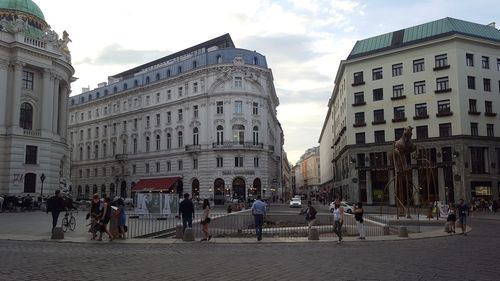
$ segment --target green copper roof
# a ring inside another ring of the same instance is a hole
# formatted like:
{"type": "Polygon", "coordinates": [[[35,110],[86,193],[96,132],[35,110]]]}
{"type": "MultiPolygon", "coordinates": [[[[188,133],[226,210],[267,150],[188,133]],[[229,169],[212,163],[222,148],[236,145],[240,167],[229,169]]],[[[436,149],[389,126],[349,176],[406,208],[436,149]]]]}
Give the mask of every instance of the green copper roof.
{"type": "Polygon", "coordinates": [[[489,26],[465,21],[447,17],[442,19],[393,32],[358,41],[357,41],[348,58],[353,58],[373,53],[384,50],[401,47],[407,45],[414,44],[421,41],[430,40],[438,37],[442,37],[454,34],[459,34],[496,41],[500,41],[500,31],[493,27],[489,26]]]}
{"type": "Polygon", "coordinates": [[[0,0],[0,10],[3,9],[19,11],[35,16],[45,21],[44,15],[43,14],[41,10],[33,1],[29,0],[0,0]]]}

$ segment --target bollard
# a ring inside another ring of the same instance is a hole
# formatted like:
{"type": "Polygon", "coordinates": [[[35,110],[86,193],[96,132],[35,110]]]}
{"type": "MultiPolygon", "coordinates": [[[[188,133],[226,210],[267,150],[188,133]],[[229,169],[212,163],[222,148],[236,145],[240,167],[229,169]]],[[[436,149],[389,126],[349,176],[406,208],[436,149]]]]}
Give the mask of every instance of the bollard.
{"type": "Polygon", "coordinates": [[[181,225],[177,225],[176,228],[176,239],[182,239],[183,237],[183,226],[181,225]]]}
{"type": "Polygon", "coordinates": [[[383,235],[390,235],[390,227],[388,226],[384,226],[383,229],[383,235]]]}
{"type": "Polygon", "coordinates": [[[308,240],[319,240],[319,232],[317,228],[309,228],[308,235],[308,240]]]}
{"type": "Polygon", "coordinates": [[[62,229],[62,227],[56,227],[52,230],[52,234],[51,239],[64,239],[64,233],[62,229]]]}
{"type": "Polygon", "coordinates": [[[408,237],[408,232],[406,227],[402,226],[400,226],[399,229],[399,235],[397,236],[402,237],[408,237]]]}
{"type": "Polygon", "coordinates": [[[196,240],[194,238],[194,233],[192,228],[186,228],[183,235],[183,241],[187,242],[192,241],[196,240]]]}

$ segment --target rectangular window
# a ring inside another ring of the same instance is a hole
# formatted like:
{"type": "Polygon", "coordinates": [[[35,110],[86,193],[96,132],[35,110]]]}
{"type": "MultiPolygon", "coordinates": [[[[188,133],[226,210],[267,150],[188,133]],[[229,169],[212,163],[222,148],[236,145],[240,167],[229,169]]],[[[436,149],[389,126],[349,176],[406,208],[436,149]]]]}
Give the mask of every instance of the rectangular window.
{"type": "Polygon", "coordinates": [[[156,173],[160,173],[161,167],[160,162],[156,162],[156,173]]]}
{"type": "Polygon", "coordinates": [[[425,85],[425,81],[417,81],[419,82],[414,82],[414,94],[416,95],[420,94],[424,94],[426,92],[425,85]]]}
{"type": "Polygon", "coordinates": [[[258,157],[254,157],[254,168],[258,168],[259,166],[259,158],[258,157]]]}
{"type": "Polygon", "coordinates": [[[405,118],[405,108],[404,106],[400,106],[398,107],[394,107],[394,120],[398,121],[400,120],[404,120],[405,118]]]}
{"type": "Polygon", "coordinates": [[[377,68],[372,70],[372,79],[374,80],[378,80],[383,79],[383,72],[382,68],[377,68]]]}
{"type": "Polygon", "coordinates": [[[243,158],[242,156],[239,156],[235,157],[235,167],[243,167],[243,158]]]}
{"type": "Polygon", "coordinates": [[[106,125],[104,125],[103,128],[103,136],[106,137],[107,135],[107,130],[108,126],[106,125]]]}
{"type": "Polygon", "coordinates": [[[195,82],[193,84],[193,93],[197,93],[198,91],[198,84],[199,83],[195,82]]]}
{"type": "Polygon", "coordinates": [[[89,121],[92,117],[92,115],[91,111],[88,111],[88,119],[89,121]]]}
{"type": "Polygon", "coordinates": [[[449,89],[449,81],[448,77],[441,77],[436,79],[436,90],[439,91],[445,91],[449,89]]]}
{"type": "Polygon", "coordinates": [[[253,115],[258,115],[258,103],[254,102],[253,105],[253,109],[252,111],[253,115]]]}
{"type": "Polygon", "coordinates": [[[471,136],[478,136],[478,123],[472,122],[470,124],[471,136]]]}
{"type": "Polygon", "coordinates": [[[167,172],[170,172],[171,170],[171,162],[169,161],[167,161],[167,172]]]}
{"type": "Polygon", "coordinates": [[[428,137],[428,126],[426,125],[424,126],[417,126],[416,129],[416,138],[419,139],[427,139],[428,137]]]}
{"type": "Polygon", "coordinates": [[[160,126],[161,120],[161,115],[160,114],[156,114],[156,126],[160,126]]]}
{"type": "Polygon", "coordinates": [[[137,168],[135,164],[133,164],[132,167],[132,174],[134,174],[135,175],[137,171],[137,168]]]}
{"type": "Polygon", "coordinates": [[[217,114],[223,114],[223,101],[217,101],[216,104],[216,110],[217,114]]]}
{"type": "Polygon", "coordinates": [[[167,90],[167,100],[171,100],[171,90],[167,90]]]}
{"type": "Polygon", "coordinates": [[[26,147],[25,164],[37,164],[37,146],[33,146],[27,145],[26,147]]]}
{"type": "Polygon", "coordinates": [[[150,96],[148,96],[150,95],[146,96],[146,105],[150,105],[150,96]]]}
{"type": "Polygon", "coordinates": [[[472,54],[467,53],[466,56],[466,65],[472,67],[474,66],[474,55],[472,54]]]}
{"type": "Polygon", "coordinates": [[[449,99],[445,100],[442,100],[438,101],[437,106],[438,104],[438,113],[447,113],[451,112],[450,101],[449,99]]]}
{"type": "Polygon", "coordinates": [[[383,130],[378,130],[380,131],[375,131],[374,134],[375,143],[384,143],[385,141],[385,131],[383,130]]]}
{"type": "Polygon", "coordinates": [[[427,104],[425,103],[421,103],[419,104],[415,104],[415,116],[418,117],[426,117],[428,116],[427,109],[427,104]]]}
{"type": "Polygon", "coordinates": [[[22,87],[23,89],[32,90],[34,89],[34,73],[32,72],[27,71],[23,71],[22,83],[22,87]]]}
{"type": "Polygon", "coordinates": [[[95,111],[96,118],[97,117],[99,117],[99,109],[98,107],[95,111]]]}
{"type": "Polygon", "coordinates": [[[482,56],[481,63],[482,61],[482,67],[483,69],[487,69],[491,68],[489,66],[489,57],[485,56],[482,56]]]}
{"type": "Polygon", "coordinates": [[[103,176],[107,176],[107,168],[105,167],[103,167],[102,172],[103,176]]]}
{"type": "Polygon", "coordinates": [[[149,163],[146,163],[145,166],[145,171],[146,175],[148,173],[150,173],[150,167],[149,163]]]}
{"type": "Polygon", "coordinates": [[[193,169],[196,170],[198,169],[198,159],[193,159],[193,169]]]}
{"type": "Polygon", "coordinates": [[[447,58],[447,54],[441,54],[443,55],[439,55],[435,56],[435,66],[436,68],[440,68],[448,66],[447,58]]]}
{"type": "Polygon", "coordinates": [[[150,126],[150,116],[146,116],[146,128],[149,128],[150,126]]]}
{"type": "Polygon", "coordinates": [[[473,113],[477,112],[477,101],[474,99],[469,99],[469,112],[473,113]]]}
{"type": "Polygon", "coordinates": [[[419,72],[424,71],[424,59],[417,59],[419,60],[414,60],[413,63],[413,72],[416,73],[414,72],[419,72]]]}
{"type": "Polygon", "coordinates": [[[402,63],[400,63],[392,65],[392,75],[393,77],[397,76],[401,76],[402,75],[403,65],[402,63]]]}
{"type": "Polygon", "coordinates": [[[80,141],[82,141],[84,137],[84,135],[83,130],[80,130],[80,141]]]}
{"type": "Polygon", "coordinates": [[[374,122],[383,122],[385,121],[384,116],[384,109],[378,109],[380,110],[376,110],[372,111],[374,112],[374,122]]]}
{"type": "Polygon", "coordinates": [[[493,114],[492,105],[492,101],[485,101],[485,113],[491,114],[492,112],[493,114]]]}
{"type": "Polygon", "coordinates": [[[178,96],[181,97],[182,97],[183,92],[183,88],[182,87],[178,87],[178,96]]]}
{"type": "Polygon", "coordinates": [[[484,77],[483,82],[484,91],[489,92],[491,92],[491,80],[486,78],[485,79],[484,77]]]}
{"type": "Polygon", "coordinates": [[[404,85],[402,84],[398,85],[393,86],[393,97],[402,97],[404,92],[404,85]]]}
{"type": "Polygon", "coordinates": [[[193,108],[193,116],[194,118],[198,118],[198,105],[194,105],[193,108]]]}
{"type": "Polygon", "coordinates": [[[405,129],[406,128],[396,128],[398,129],[394,129],[394,134],[395,138],[393,139],[398,140],[399,140],[403,134],[405,129]]]}
{"type": "Polygon", "coordinates": [[[160,93],[156,93],[156,103],[160,103],[160,93]]]}
{"type": "Polygon", "coordinates": [[[354,93],[354,104],[358,105],[361,104],[365,103],[364,98],[364,92],[356,92],[358,93],[354,93]]]}
{"type": "Polygon", "coordinates": [[[373,92],[373,101],[376,101],[383,100],[383,88],[377,88],[379,89],[374,89],[373,92]]]}
{"type": "Polygon", "coordinates": [[[183,110],[182,109],[178,109],[178,121],[182,121],[183,119],[183,110]]]}
{"type": "Polygon", "coordinates": [[[487,124],[487,136],[490,137],[494,137],[494,124],[487,124]]]}
{"type": "Polygon", "coordinates": [[[242,101],[235,101],[235,111],[233,111],[237,114],[241,114],[242,112],[242,101]]]}
{"type": "Polygon", "coordinates": [[[171,122],[171,113],[169,110],[167,113],[167,124],[170,124],[171,122]]]}
{"type": "Polygon", "coordinates": [[[451,123],[441,123],[443,124],[439,124],[439,136],[441,137],[445,137],[452,136],[452,127],[451,123]]]}
{"type": "Polygon", "coordinates": [[[91,130],[89,127],[87,130],[87,139],[91,139],[91,130]]]}
{"type": "Polygon", "coordinates": [[[363,112],[358,112],[356,113],[355,114],[355,125],[364,125],[365,123],[365,113],[363,112]]]}
{"type": "Polygon", "coordinates": [[[95,127],[95,137],[98,138],[99,136],[99,127],[95,127]]]}
{"type": "Polygon", "coordinates": [[[470,147],[471,159],[471,172],[474,174],[483,174],[488,172],[487,169],[487,161],[488,149],[483,147],[470,147]]]}
{"type": "Polygon", "coordinates": [[[497,61],[497,71],[500,71],[500,60],[498,57],[496,61],[497,61]]]}
{"type": "Polygon", "coordinates": [[[473,76],[467,76],[467,81],[468,89],[476,89],[475,82],[475,77],[473,76]]]}
{"type": "Polygon", "coordinates": [[[354,84],[359,84],[364,83],[363,72],[358,72],[354,73],[354,84]]]}
{"type": "Polygon", "coordinates": [[[127,121],[123,121],[123,131],[126,131],[127,129],[127,121]]]}
{"type": "Polygon", "coordinates": [[[237,88],[242,88],[242,77],[234,77],[234,87],[237,88]]]}
{"type": "Polygon", "coordinates": [[[80,113],[80,121],[84,121],[84,113],[82,113],[84,112],[80,113]]]}
{"type": "Polygon", "coordinates": [[[216,158],[217,162],[217,167],[223,167],[223,159],[222,157],[218,157],[216,158]]]}
{"type": "Polygon", "coordinates": [[[97,177],[98,175],[98,170],[96,167],[94,170],[94,176],[97,177]]]}
{"type": "Polygon", "coordinates": [[[134,130],[137,130],[138,126],[138,120],[136,117],[134,120],[134,124],[133,127],[134,125],[134,130]]]}
{"type": "Polygon", "coordinates": [[[178,160],[178,169],[179,171],[183,170],[183,161],[182,160],[178,160]]]}
{"type": "Polygon", "coordinates": [[[355,134],[356,144],[365,144],[365,133],[363,132],[359,133],[357,133],[355,134]]]}

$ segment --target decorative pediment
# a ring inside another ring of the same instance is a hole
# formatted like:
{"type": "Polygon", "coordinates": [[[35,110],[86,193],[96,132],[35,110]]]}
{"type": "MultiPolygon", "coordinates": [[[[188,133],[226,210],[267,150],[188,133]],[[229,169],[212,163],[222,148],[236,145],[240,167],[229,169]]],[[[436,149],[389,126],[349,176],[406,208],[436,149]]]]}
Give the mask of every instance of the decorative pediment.
{"type": "Polygon", "coordinates": [[[236,66],[242,66],[246,63],[245,62],[242,56],[238,54],[234,57],[233,62],[233,64],[236,66]]]}
{"type": "Polygon", "coordinates": [[[232,123],[230,124],[247,124],[247,120],[245,118],[241,117],[235,117],[233,118],[232,118],[230,122],[232,123]]]}
{"type": "Polygon", "coordinates": [[[200,122],[195,120],[194,122],[193,120],[190,124],[190,126],[191,128],[196,127],[200,127],[201,125],[201,123],[200,122]]]}
{"type": "Polygon", "coordinates": [[[133,133],[132,135],[131,133],[131,138],[133,139],[138,137],[138,134],[137,133],[133,133]]]}
{"type": "Polygon", "coordinates": [[[184,130],[184,126],[183,125],[180,125],[176,126],[175,130],[178,131],[180,131],[184,130]]]}
{"type": "Polygon", "coordinates": [[[97,140],[95,140],[93,144],[95,145],[93,146],[98,145],[99,145],[100,142],[97,140]]]}
{"type": "Polygon", "coordinates": [[[142,134],[145,136],[151,136],[151,132],[149,131],[147,131],[142,134]]]}
{"type": "Polygon", "coordinates": [[[252,125],[259,125],[260,126],[261,125],[261,121],[259,120],[254,120],[256,119],[252,120],[252,125]]]}
{"type": "Polygon", "coordinates": [[[162,130],[160,129],[156,129],[153,133],[156,135],[163,133],[162,132],[162,130]]]}
{"type": "Polygon", "coordinates": [[[166,128],[164,130],[165,133],[170,133],[174,130],[170,127],[166,128]]]}
{"type": "Polygon", "coordinates": [[[215,125],[224,125],[225,123],[225,119],[215,119],[214,122],[215,125]]]}
{"type": "Polygon", "coordinates": [[[120,137],[120,139],[124,140],[122,139],[127,139],[128,137],[129,136],[125,134],[121,134],[120,137]]]}

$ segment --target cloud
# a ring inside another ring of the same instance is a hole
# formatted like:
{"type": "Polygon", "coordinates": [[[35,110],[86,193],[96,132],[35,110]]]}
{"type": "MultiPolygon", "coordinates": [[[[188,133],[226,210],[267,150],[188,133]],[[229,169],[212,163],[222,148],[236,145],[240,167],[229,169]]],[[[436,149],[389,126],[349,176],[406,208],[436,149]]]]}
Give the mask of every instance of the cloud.
{"type": "Polygon", "coordinates": [[[294,91],[289,89],[281,88],[276,89],[278,96],[280,100],[280,104],[284,106],[287,105],[299,104],[310,103],[316,103],[324,105],[327,104],[329,99],[331,95],[331,89],[327,87],[326,88],[314,89],[303,91],[294,91]]]}
{"type": "Polygon", "coordinates": [[[112,64],[143,64],[151,61],[165,56],[169,54],[170,52],[155,50],[149,50],[127,49],[124,48],[118,44],[114,44],[104,47],[100,52],[93,61],[93,63],[101,65],[112,64]]]}

